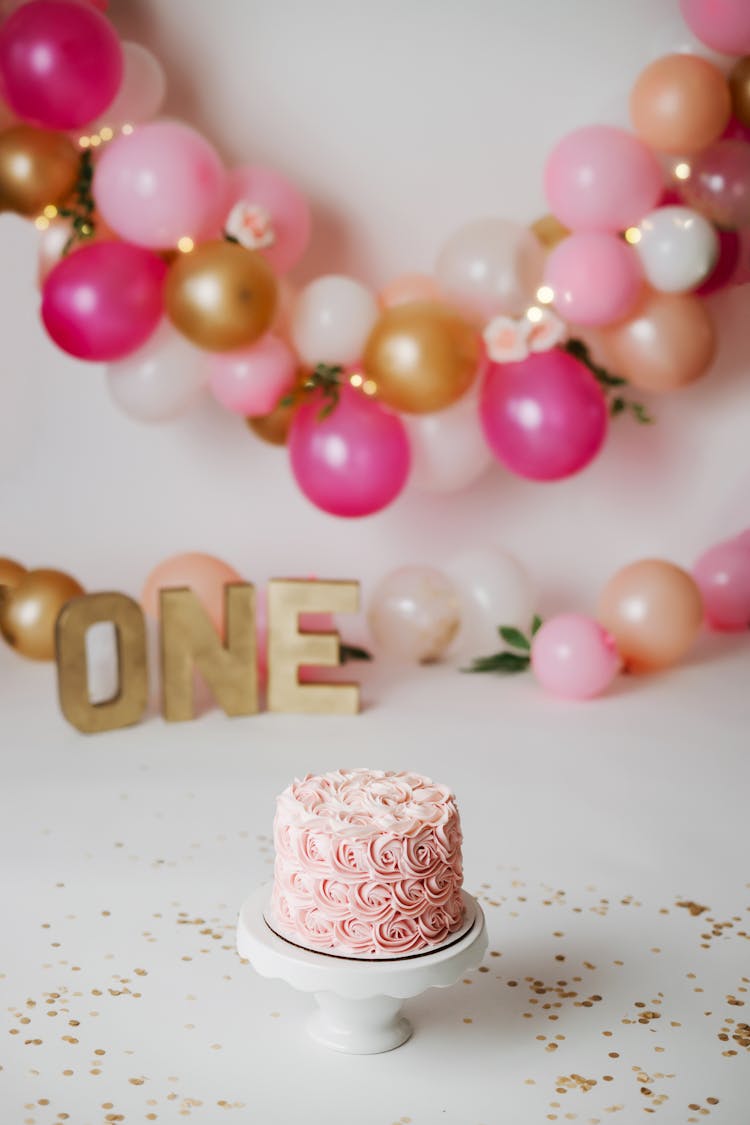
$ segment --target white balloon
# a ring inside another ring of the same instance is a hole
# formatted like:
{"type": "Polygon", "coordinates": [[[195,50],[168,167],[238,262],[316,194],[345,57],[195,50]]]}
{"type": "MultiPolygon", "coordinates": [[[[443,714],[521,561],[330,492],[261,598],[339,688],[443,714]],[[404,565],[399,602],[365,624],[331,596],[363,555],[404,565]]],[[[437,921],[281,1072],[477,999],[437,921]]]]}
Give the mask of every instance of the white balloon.
{"type": "Polygon", "coordinates": [[[378,304],[372,292],[362,284],[351,278],[338,275],[327,275],[317,279],[301,290],[294,305],[291,325],[293,342],[303,362],[312,365],[323,363],[335,365],[346,365],[354,363],[360,359],[368,336],[379,314],[378,304]]]}
{"type": "Polygon", "coordinates": [[[529,575],[519,561],[513,555],[498,549],[488,548],[468,551],[450,560],[443,568],[458,590],[461,606],[461,625],[456,644],[457,651],[462,659],[488,655],[497,651],[504,646],[498,634],[498,626],[510,625],[528,633],[535,609],[535,590],[529,575]]]}
{"type": "Polygon", "coordinates": [[[459,598],[450,580],[438,570],[422,566],[407,566],[390,573],[379,583],[370,601],[368,612],[368,621],[375,643],[392,656],[406,662],[429,663],[438,660],[444,653],[458,632],[460,621],[459,598]]]}
{"type": "Polygon", "coordinates": [[[137,43],[126,41],[121,43],[123,54],[123,77],[117,94],[106,110],[95,121],[84,127],[83,132],[94,133],[107,126],[117,132],[124,124],[137,124],[151,120],[159,111],[166,95],[166,77],[160,62],[149,50],[137,43]]]}
{"type": "Polygon", "coordinates": [[[656,209],[644,217],[639,226],[639,237],[635,244],[647,280],[652,287],[662,292],[686,292],[701,284],[713,270],[719,253],[719,240],[713,225],[704,217],[690,208],[679,206],[664,206],[656,209]]]}
{"type": "Polygon", "coordinates": [[[409,484],[423,491],[438,493],[452,493],[468,487],[494,463],[494,458],[484,437],[479,415],[478,395],[471,393],[446,409],[434,413],[418,415],[403,415],[402,420],[407,429],[412,455],[412,463],[409,484]]]}
{"type": "Polygon", "coordinates": [[[537,289],[541,285],[545,258],[545,251],[536,237],[527,227],[498,217],[473,221],[453,234],[439,254],[435,274],[443,294],[467,314],[487,321],[497,314],[521,315],[534,300],[537,289]]]}
{"type": "Polygon", "coordinates": [[[170,421],[187,411],[206,385],[208,378],[208,355],[192,345],[165,319],[144,346],[124,359],[107,367],[107,375],[110,392],[117,405],[129,416],[139,421],[154,423],[170,421]]]}

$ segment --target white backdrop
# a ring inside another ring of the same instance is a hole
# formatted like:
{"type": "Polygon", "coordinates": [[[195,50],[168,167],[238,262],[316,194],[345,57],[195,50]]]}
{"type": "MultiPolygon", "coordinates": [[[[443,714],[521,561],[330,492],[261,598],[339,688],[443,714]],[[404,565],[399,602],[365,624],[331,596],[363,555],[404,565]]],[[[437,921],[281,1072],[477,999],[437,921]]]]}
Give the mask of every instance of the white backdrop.
{"type": "MultiPolygon", "coordinates": [[[[747,947],[748,638],[706,636],[683,666],[656,677],[622,677],[606,698],[578,706],[543,696],[529,676],[509,681],[461,676],[450,666],[402,672],[386,663],[365,670],[365,711],[356,719],[265,714],[231,721],[216,710],[187,725],[151,718],[138,727],[88,739],[67,726],[55,706],[53,668],[24,662],[0,645],[0,865],[6,908],[0,938],[1,1107],[9,1123],[96,1125],[105,1120],[296,1123],[311,1125],[535,1125],[548,1120],[635,1122],[648,1108],[659,1125],[738,1125],[747,1115],[747,947]],[[480,975],[408,1005],[416,1038],[391,1055],[360,1059],[323,1052],[304,1036],[307,1000],[237,964],[232,931],[241,900],[270,874],[273,797],[297,774],[358,765],[423,771],[455,788],[464,825],[466,885],[486,906],[491,951],[480,975]]],[[[659,425],[646,429],[620,418],[602,456],[578,478],[549,486],[515,480],[498,467],[472,491],[446,500],[407,494],[384,514],[349,524],[318,513],[296,491],[281,451],[260,444],[239,422],[206,403],[173,427],[140,427],[115,411],[99,369],[67,360],[46,340],[38,323],[33,228],[4,215],[0,219],[0,554],[71,570],[87,588],[138,592],[150,567],[174,552],[195,548],[222,556],[251,580],[294,573],[370,580],[405,562],[448,560],[454,551],[494,541],[515,551],[540,582],[543,609],[590,606],[610,572],[642,555],[663,555],[687,565],[709,542],[750,525],[748,290],[714,300],[722,340],[719,361],[705,381],[653,405],[659,425]]],[[[268,161],[294,177],[313,199],[316,235],[301,277],[342,270],[377,285],[404,269],[429,269],[442,239],[465,220],[492,213],[530,222],[546,210],[540,186],[544,157],[560,134],[587,121],[623,122],[627,88],[646,61],[687,41],[674,0],[114,0],[111,12],[122,33],[151,47],[167,65],[171,111],[202,127],[229,161],[268,161]]]]}
{"type": "MultiPolygon", "coordinates": [[[[314,510],[296,490],[283,451],[262,445],[239,420],[206,401],[174,426],[148,428],[120,415],[110,400],[100,369],[65,358],[45,337],[38,323],[33,227],[13,217],[0,217],[3,392],[0,426],[0,505],[3,551],[32,564],[66,567],[88,587],[137,591],[152,565],[183,548],[205,550],[225,558],[249,578],[304,572],[369,579],[405,562],[440,561],[461,545],[478,546],[492,540],[515,551],[537,576],[550,608],[572,597],[584,608],[613,569],[644,554],[666,555],[684,564],[711,541],[750,523],[750,466],[746,437],[750,400],[744,291],[715,300],[723,347],[714,371],[701,384],[653,404],[659,425],[649,429],[619,418],[603,455],[578,478],[552,485],[520,481],[498,467],[466,494],[437,499],[410,492],[383,514],[348,523],[314,510]]],[[[269,162],[293,177],[312,199],[316,234],[299,278],[343,271],[377,286],[404,269],[430,270],[442,240],[462,222],[490,213],[530,222],[546,211],[540,182],[545,154],[565,130],[592,121],[625,122],[628,85],[647,60],[689,41],[674,0],[568,0],[473,0],[435,4],[426,0],[283,0],[274,4],[233,0],[115,0],[111,12],[123,35],[144,42],[164,60],[169,80],[168,111],[192,121],[212,138],[228,162],[269,162]]]]}

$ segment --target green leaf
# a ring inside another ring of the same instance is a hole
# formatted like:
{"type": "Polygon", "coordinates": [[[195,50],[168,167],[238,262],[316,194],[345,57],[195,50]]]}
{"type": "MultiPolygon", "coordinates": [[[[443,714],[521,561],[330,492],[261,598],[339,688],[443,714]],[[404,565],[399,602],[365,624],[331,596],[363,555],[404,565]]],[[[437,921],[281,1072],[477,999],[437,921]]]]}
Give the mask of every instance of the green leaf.
{"type": "Polygon", "coordinates": [[[341,642],[339,647],[340,663],[343,664],[352,661],[373,661],[373,656],[369,651],[361,647],[348,644],[341,642]]]}
{"type": "Polygon", "coordinates": [[[528,639],[521,631],[514,627],[510,626],[500,626],[498,629],[499,634],[504,641],[512,647],[527,652],[530,650],[530,644],[528,639]]]}
{"type": "Polygon", "coordinates": [[[339,392],[334,388],[330,393],[326,401],[318,413],[316,421],[321,422],[330,416],[337,406],[339,402],[339,392]]]}
{"type": "Polygon", "coordinates": [[[497,672],[503,674],[515,674],[527,670],[531,659],[527,656],[509,652],[500,652],[489,656],[473,659],[471,667],[462,669],[463,672],[472,673],[478,673],[497,672]]]}
{"type": "Polygon", "coordinates": [[[620,396],[611,399],[609,411],[611,417],[615,417],[623,413],[626,409],[627,405],[624,399],[620,396]]]}
{"type": "Polygon", "coordinates": [[[531,629],[531,634],[532,638],[537,634],[543,623],[543,619],[538,615],[534,615],[532,622],[531,629]]]}
{"type": "Polygon", "coordinates": [[[639,424],[649,425],[655,423],[655,418],[651,415],[643,404],[639,403],[631,403],[630,405],[632,413],[639,424]]]}
{"type": "Polygon", "coordinates": [[[223,239],[228,242],[239,245],[239,239],[236,237],[230,234],[225,230],[223,233],[223,239]]]}
{"type": "Polygon", "coordinates": [[[293,406],[295,402],[295,398],[293,394],[288,394],[281,398],[276,406],[285,407],[289,407],[293,406]]]}

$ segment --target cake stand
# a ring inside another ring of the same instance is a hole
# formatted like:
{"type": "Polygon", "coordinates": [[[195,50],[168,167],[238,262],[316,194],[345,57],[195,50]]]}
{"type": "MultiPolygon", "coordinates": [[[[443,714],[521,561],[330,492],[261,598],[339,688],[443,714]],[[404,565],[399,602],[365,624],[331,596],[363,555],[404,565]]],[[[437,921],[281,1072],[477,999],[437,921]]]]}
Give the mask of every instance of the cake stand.
{"type": "Polygon", "coordinates": [[[392,1050],[407,1041],[412,1033],[412,1026],[400,1011],[404,999],[416,996],[432,987],[444,988],[456,983],[467,971],[478,967],[488,946],[483,911],[471,894],[461,891],[466,913],[464,931],[432,952],[384,960],[351,959],[300,948],[276,934],[265,921],[264,910],[270,898],[270,884],[260,888],[246,900],[241,909],[237,929],[237,946],[240,956],[247,959],[262,977],[282,979],[300,991],[313,993],[318,1004],[307,1025],[312,1039],[332,1049],[353,1054],[374,1054],[392,1050]]]}

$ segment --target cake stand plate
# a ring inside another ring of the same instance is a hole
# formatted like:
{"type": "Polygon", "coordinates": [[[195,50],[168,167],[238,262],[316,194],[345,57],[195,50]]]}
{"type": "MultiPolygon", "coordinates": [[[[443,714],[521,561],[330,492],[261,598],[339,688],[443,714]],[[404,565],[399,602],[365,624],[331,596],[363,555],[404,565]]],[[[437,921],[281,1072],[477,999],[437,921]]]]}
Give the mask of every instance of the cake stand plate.
{"type": "Polygon", "coordinates": [[[308,1023],[309,1034],[318,1042],[332,1049],[353,1054],[373,1054],[392,1050],[409,1040],[413,1029],[401,1012],[402,1001],[433,987],[443,988],[453,985],[469,970],[478,967],[488,946],[483,912],[476,900],[466,892],[461,891],[468,922],[467,930],[435,951],[387,960],[345,958],[300,948],[277,935],[264,920],[264,909],[270,897],[270,886],[265,885],[249,897],[241,908],[237,931],[237,946],[240,956],[248,960],[261,976],[282,979],[300,991],[313,993],[318,1004],[308,1023]]]}

